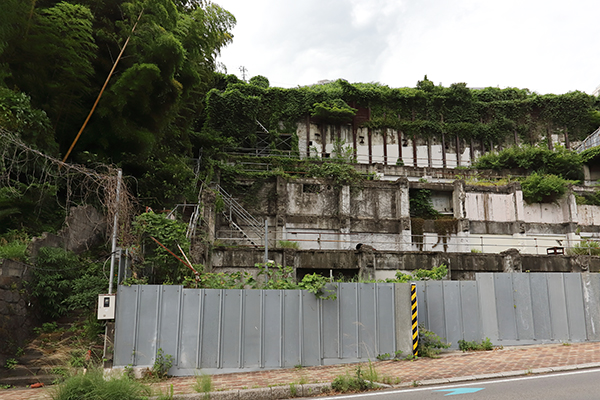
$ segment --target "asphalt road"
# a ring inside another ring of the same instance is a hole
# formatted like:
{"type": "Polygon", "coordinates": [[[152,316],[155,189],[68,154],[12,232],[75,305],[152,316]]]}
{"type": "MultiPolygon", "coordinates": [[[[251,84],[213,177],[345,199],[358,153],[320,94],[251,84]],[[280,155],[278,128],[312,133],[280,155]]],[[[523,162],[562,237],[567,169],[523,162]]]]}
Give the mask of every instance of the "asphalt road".
{"type": "Polygon", "coordinates": [[[372,392],[361,394],[330,397],[336,400],[344,399],[361,400],[386,400],[439,399],[446,398],[450,400],[513,400],[551,400],[555,399],[582,400],[600,399],[600,369],[590,369],[551,374],[538,375],[471,382],[463,384],[456,384],[413,388],[407,389],[372,392]]]}

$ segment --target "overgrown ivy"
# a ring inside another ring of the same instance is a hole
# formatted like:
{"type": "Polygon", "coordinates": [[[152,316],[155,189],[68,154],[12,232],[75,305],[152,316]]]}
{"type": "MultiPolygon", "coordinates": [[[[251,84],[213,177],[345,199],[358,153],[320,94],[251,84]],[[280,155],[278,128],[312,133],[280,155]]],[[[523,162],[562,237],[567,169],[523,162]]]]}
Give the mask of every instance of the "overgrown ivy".
{"type": "Polygon", "coordinates": [[[413,88],[392,88],[376,83],[350,83],[344,80],[323,84],[286,89],[266,86],[261,80],[252,81],[248,84],[233,79],[207,96],[207,127],[226,136],[239,139],[252,134],[256,118],[272,132],[281,131],[281,125],[293,126],[310,115],[318,122],[333,124],[349,123],[359,107],[370,109],[370,118],[361,122],[362,126],[377,130],[385,128],[398,129],[406,135],[424,138],[441,135],[499,143],[516,135],[527,143],[535,143],[550,133],[567,134],[571,140],[581,140],[598,126],[598,99],[581,92],[572,92],[561,95],[539,95],[525,89],[505,88],[469,89],[464,82],[453,84],[449,87],[436,86],[426,77],[413,88]]]}

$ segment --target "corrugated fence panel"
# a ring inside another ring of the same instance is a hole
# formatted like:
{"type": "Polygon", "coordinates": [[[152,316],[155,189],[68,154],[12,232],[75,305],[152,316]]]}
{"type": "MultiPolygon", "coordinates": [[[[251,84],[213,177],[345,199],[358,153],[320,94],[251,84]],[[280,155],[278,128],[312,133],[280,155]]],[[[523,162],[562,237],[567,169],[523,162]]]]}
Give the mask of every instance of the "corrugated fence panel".
{"type": "Polygon", "coordinates": [[[452,345],[457,345],[458,340],[463,339],[462,319],[461,310],[461,295],[458,281],[443,281],[444,306],[446,333],[446,341],[452,345]]]}
{"type": "Polygon", "coordinates": [[[493,342],[497,341],[499,337],[498,326],[498,319],[496,307],[496,301],[494,279],[493,273],[481,273],[476,275],[476,281],[478,288],[482,333],[482,337],[487,337],[493,342]]]}
{"type": "Polygon", "coordinates": [[[513,295],[512,278],[511,274],[494,274],[494,285],[496,300],[496,305],[498,320],[499,340],[516,340],[517,336],[515,314],[515,307],[513,295]]]}
{"type": "Polygon", "coordinates": [[[340,311],[342,346],[342,358],[358,358],[358,328],[357,324],[358,320],[358,289],[356,284],[345,284],[340,286],[339,297],[340,305],[340,311]]]}
{"type": "Polygon", "coordinates": [[[312,366],[321,365],[322,355],[321,357],[320,334],[320,313],[319,306],[320,300],[312,294],[306,291],[301,291],[302,317],[301,333],[302,347],[302,365],[312,366]]]}
{"type": "Polygon", "coordinates": [[[270,368],[281,367],[282,322],[281,301],[282,291],[276,290],[264,290],[264,301],[264,338],[263,349],[264,359],[263,366],[270,368]]]}
{"type": "Polygon", "coordinates": [[[516,340],[533,340],[535,336],[533,320],[532,304],[530,274],[512,274],[513,294],[515,309],[516,328],[517,334],[516,340]]]}
{"type": "Polygon", "coordinates": [[[292,367],[301,364],[301,350],[300,331],[301,327],[300,320],[301,303],[300,301],[301,291],[294,291],[286,290],[284,296],[284,367],[292,367]]]}
{"type": "Polygon", "coordinates": [[[222,331],[221,335],[220,356],[219,354],[220,363],[219,368],[240,368],[241,338],[241,328],[240,319],[242,311],[241,308],[242,290],[230,289],[232,290],[223,290],[222,294],[223,299],[222,331]]]}
{"type": "Polygon", "coordinates": [[[567,315],[569,330],[569,340],[574,341],[584,341],[586,338],[586,324],[584,311],[582,282],[580,274],[563,274],[565,290],[567,315]]]}
{"type": "Polygon", "coordinates": [[[371,283],[358,283],[359,295],[359,317],[357,321],[359,330],[359,357],[362,358],[375,359],[378,354],[376,339],[377,334],[376,330],[377,324],[377,317],[375,301],[375,284],[371,283]]]}
{"type": "Polygon", "coordinates": [[[464,340],[471,341],[480,340],[482,336],[481,329],[481,324],[479,306],[479,300],[477,286],[475,281],[460,281],[461,307],[462,321],[464,340]]]}
{"type": "Polygon", "coordinates": [[[158,334],[157,348],[161,348],[164,354],[173,355],[173,364],[175,367],[178,363],[178,357],[179,337],[178,333],[180,310],[180,305],[182,286],[165,285],[158,288],[161,295],[159,307],[158,334]]]}
{"type": "Polygon", "coordinates": [[[395,333],[395,324],[394,317],[395,313],[394,298],[394,287],[392,283],[375,285],[377,292],[377,298],[375,304],[377,308],[377,327],[378,354],[384,354],[388,353],[392,355],[396,352],[395,333]]]}
{"type": "Polygon", "coordinates": [[[531,286],[532,307],[533,323],[536,340],[552,340],[552,329],[550,313],[550,304],[547,280],[545,274],[537,274],[528,274],[531,286]]]}
{"type": "Polygon", "coordinates": [[[600,274],[583,274],[582,278],[583,282],[582,288],[583,288],[584,303],[587,335],[588,340],[600,340],[600,274]]]}
{"type": "MultiPolygon", "coordinates": [[[[340,350],[340,328],[339,321],[340,315],[339,310],[341,302],[339,301],[322,301],[322,331],[323,357],[326,359],[336,359],[341,358],[340,350]]],[[[335,290],[339,294],[339,287],[335,290]]]]}
{"type": "MultiPolygon", "coordinates": [[[[118,288],[114,366],[152,366],[158,349],[175,357],[171,373],[191,373],[198,369],[214,371],[223,370],[270,368],[330,364],[343,360],[375,359],[379,354],[393,354],[396,349],[395,293],[394,284],[341,283],[335,288],[337,300],[321,300],[306,291],[187,289],[177,286],[163,286],[149,285],[118,288]]],[[[419,322],[457,348],[458,340],[482,340],[488,337],[496,344],[534,343],[538,342],[600,340],[600,274],[520,273],[482,273],[476,275],[476,281],[435,281],[417,282],[419,322]]]]}
{"type": "Polygon", "coordinates": [[[135,365],[153,365],[157,349],[156,345],[157,335],[156,331],[158,319],[159,290],[160,286],[154,285],[145,285],[140,287],[140,291],[138,303],[138,311],[136,328],[137,332],[135,358],[135,365]]]}
{"type": "Polygon", "coordinates": [[[427,306],[427,315],[425,315],[427,322],[428,329],[434,332],[438,335],[443,338],[447,337],[445,321],[444,300],[443,286],[441,281],[427,281],[425,285],[425,295],[427,306]]]}
{"type": "MultiPolygon", "coordinates": [[[[244,290],[244,297],[243,328],[244,331],[243,352],[243,368],[256,368],[260,367],[261,333],[260,318],[261,314],[260,310],[261,304],[261,295],[260,291],[256,291],[244,290]]],[[[280,337],[280,342],[284,337],[280,337]]]]}
{"type": "Polygon", "coordinates": [[[135,337],[135,328],[137,321],[137,311],[138,305],[137,296],[139,291],[138,286],[129,287],[119,285],[117,291],[117,296],[119,301],[117,303],[118,311],[116,315],[115,325],[118,326],[118,329],[114,344],[114,364],[122,366],[134,363],[134,349],[136,348],[135,337]]]}
{"type": "Polygon", "coordinates": [[[203,295],[201,314],[202,320],[200,335],[201,339],[201,344],[198,349],[200,353],[199,360],[200,360],[199,367],[204,368],[219,368],[219,358],[221,342],[223,307],[222,300],[222,290],[216,289],[202,289],[203,295]]]}
{"type": "Polygon", "coordinates": [[[552,330],[552,340],[568,340],[569,336],[565,291],[563,278],[563,274],[559,273],[547,274],[547,280],[549,296],[551,326],[552,330]]]}
{"type": "Polygon", "coordinates": [[[199,346],[201,327],[203,292],[199,290],[187,289],[183,289],[181,311],[181,315],[184,316],[178,330],[179,336],[179,343],[178,368],[185,369],[196,369],[199,362],[198,357],[200,351],[199,346]]]}

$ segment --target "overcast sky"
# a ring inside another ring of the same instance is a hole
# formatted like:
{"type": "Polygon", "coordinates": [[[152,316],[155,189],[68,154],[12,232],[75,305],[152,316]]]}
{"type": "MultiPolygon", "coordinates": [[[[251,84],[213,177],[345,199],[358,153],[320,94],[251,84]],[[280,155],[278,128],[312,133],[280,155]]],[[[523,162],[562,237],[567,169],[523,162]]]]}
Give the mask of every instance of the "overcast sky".
{"type": "Polygon", "coordinates": [[[436,84],[446,86],[458,82],[466,82],[469,87],[511,87],[526,88],[541,94],[551,93],[560,94],[575,90],[591,93],[600,83],[600,0],[295,0],[213,0],[237,18],[233,42],[223,50],[219,61],[225,65],[228,71],[241,77],[240,66],[247,68],[247,78],[257,75],[267,76],[272,86],[291,87],[315,83],[320,80],[342,78],[352,82],[377,82],[393,87],[414,87],[425,75],[436,84]]]}

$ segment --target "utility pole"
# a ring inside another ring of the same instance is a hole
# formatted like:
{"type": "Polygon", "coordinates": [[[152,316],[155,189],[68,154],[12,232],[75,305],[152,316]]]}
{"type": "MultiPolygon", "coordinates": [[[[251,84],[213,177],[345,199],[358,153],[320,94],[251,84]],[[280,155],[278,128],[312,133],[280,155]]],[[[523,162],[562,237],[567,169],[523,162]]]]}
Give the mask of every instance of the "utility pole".
{"type": "Polygon", "coordinates": [[[242,75],[242,79],[243,79],[245,83],[246,81],[246,74],[248,71],[245,66],[240,66],[239,69],[242,75]]]}

